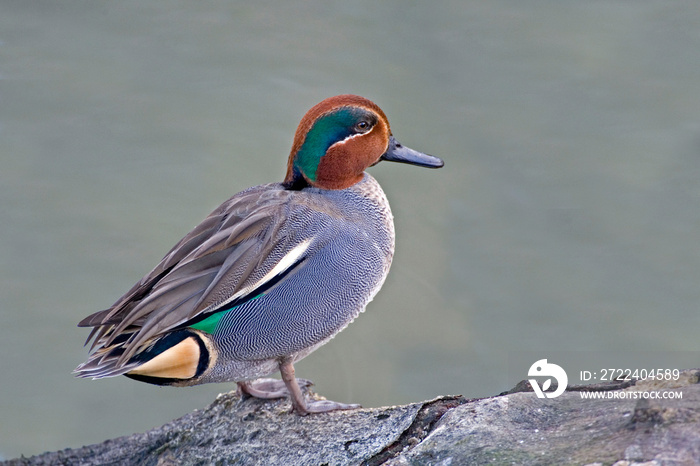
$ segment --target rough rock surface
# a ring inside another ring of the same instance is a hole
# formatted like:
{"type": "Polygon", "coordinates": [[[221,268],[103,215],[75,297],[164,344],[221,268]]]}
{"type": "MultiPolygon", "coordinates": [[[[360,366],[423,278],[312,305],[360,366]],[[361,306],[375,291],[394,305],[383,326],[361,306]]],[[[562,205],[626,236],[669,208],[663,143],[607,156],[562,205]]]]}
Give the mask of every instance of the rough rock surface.
{"type": "Polygon", "coordinates": [[[538,399],[525,382],[508,392],[491,398],[472,399],[456,396],[402,406],[359,410],[301,417],[289,414],[290,405],[286,400],[268,401],[241,398],[235,393],[222,394],[205,410],[194,412],[151,431],[106,441],[100,444],[11,460],[4,463],[10,465],[76,464],[81,465],[129,464],[158,465],[220,464],[271,465],[437,465],[504,464],[537,465],[546,464],[655,465],[700,464],[700,369],[682,371],[680,380],[627,382],[572,387],[556,399],[538,399]],[[642,393],[682,392],[682,398],[649,398],[642,393]],[[606,398],[582,399],[582,392],[595,393],[606,398]]]}

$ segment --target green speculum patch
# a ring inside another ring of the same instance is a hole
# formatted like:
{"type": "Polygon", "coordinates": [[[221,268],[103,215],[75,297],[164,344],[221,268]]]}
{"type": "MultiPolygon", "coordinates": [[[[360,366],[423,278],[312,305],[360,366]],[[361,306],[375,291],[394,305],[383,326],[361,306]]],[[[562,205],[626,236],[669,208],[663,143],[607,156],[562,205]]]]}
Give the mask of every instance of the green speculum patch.
{"type": "MultiPolygon", "coordinates": [[[[219,311],[215,312],[207,317],[192,324],[188,325],[189,328],[193,328],[204,332],[208,334],[213,334],[216,330],[221,320],[227,313],[232,311],[244,303],[239,303],[232,306],[228,306],[219,311]]],[[[252,301],[264,295],[264,292],[261,293],[245,301],[246,302],[252,301]]],[[[284,274],[278,278],[278,280],[284,277],[284,274]]]]}
{"type": "Polygon", "coordinates": [[[353,126],[366,116],[367,112],[361,108],[343,107],[317,119],[307,134],[303,144],[295,156],[294,166],[299,171],[310,181],[316,181],[318,167],[322,158],[333,144],[343,140],[355,133],[353,126]]]}
{"type": "Polygon", "coordinates": [[[218,324],[221,319],[228,311],[223,311],[213,314],[206,318],[196,323],[189,326],[190,327],[204,332],[208,334],[213,334],[218,324]]]}

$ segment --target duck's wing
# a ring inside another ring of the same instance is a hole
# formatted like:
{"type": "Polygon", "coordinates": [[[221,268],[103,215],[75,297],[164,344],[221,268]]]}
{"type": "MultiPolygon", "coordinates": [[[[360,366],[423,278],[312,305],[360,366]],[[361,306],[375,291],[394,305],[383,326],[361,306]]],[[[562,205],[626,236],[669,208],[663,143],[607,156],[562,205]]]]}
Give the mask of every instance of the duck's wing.
{"type": "Polygon", "coordinates": [[[81,321],[78,326],[94,327],[88,339],[93,341],[91,349],[95,350],[88,361],[94,367],[94,359],[117,358],[116,367],[122,366],[152,338],[189,322],[199,320],[209,312],[222,306],[242,303],[259,295],[264,287],[300,263],[309,242],[295,244],[284,233],[287,217],[287,202],[293,193],[275,185],[268,185],[242,192],[228,200],[213,212],[170,250],[157,266],[108,309],[91,315],[81,321]]]}

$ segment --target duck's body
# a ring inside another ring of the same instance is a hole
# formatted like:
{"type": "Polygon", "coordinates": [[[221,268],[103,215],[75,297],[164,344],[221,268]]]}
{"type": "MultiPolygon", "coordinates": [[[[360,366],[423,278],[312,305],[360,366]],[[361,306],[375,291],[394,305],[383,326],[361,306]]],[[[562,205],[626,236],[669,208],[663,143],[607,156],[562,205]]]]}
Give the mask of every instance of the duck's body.
{"type": "Polygon", "coordinates": [[[80,326],[92,326],[95,350],[87,361],[76,369],[78,376],[98,378],[122,375],[154,384],[184,386],[212,382],[237,381],[243,392],[264,398],[291,395],[295,410],[301,414],[356,407],[332,402],[306,402],[300,392],[293,365],[347,326],[376,294],[386,278],[394,252],[394,226],[388,202],[379,184],[363,170],[381,158],[436,167],[442,165],[439,159],[404,148],[391,137],[386,117],[373,103],[357,96],[336,96],[312,108],[299,125],[284,182],[249,188],[226,201],[181,241],[146,276],[110,308],[83,319],[80,326]],[[285,387],[273,381],[249,382],[280,369],[285,387]]]}

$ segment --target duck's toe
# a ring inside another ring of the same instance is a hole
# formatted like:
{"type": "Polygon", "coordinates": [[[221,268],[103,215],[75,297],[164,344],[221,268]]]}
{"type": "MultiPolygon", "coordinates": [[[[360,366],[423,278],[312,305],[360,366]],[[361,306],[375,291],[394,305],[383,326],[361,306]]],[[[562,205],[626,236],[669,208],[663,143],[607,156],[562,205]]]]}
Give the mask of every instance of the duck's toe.
{"type": "Polygon", "coordinates": [[[348,404],[327,400],[307,400],[306,405],[306,409],[307,413],[323,413],[335,411],[340,410],[351,410],[361,408],[361,405],[357,404],[348,404]]]}
{"type": "MultiPolygon", "coordinates": [[[[262,378],[250,381],[237,382],[238,388],[241,394],[262,399],[274,399],[288,397],[290,393],[286,386],[285,381],[271,378],[262,378]]],[[[300,388],[305,389],[313,385],[312,381],[305,379],[295,379],[300,388]]]]}

